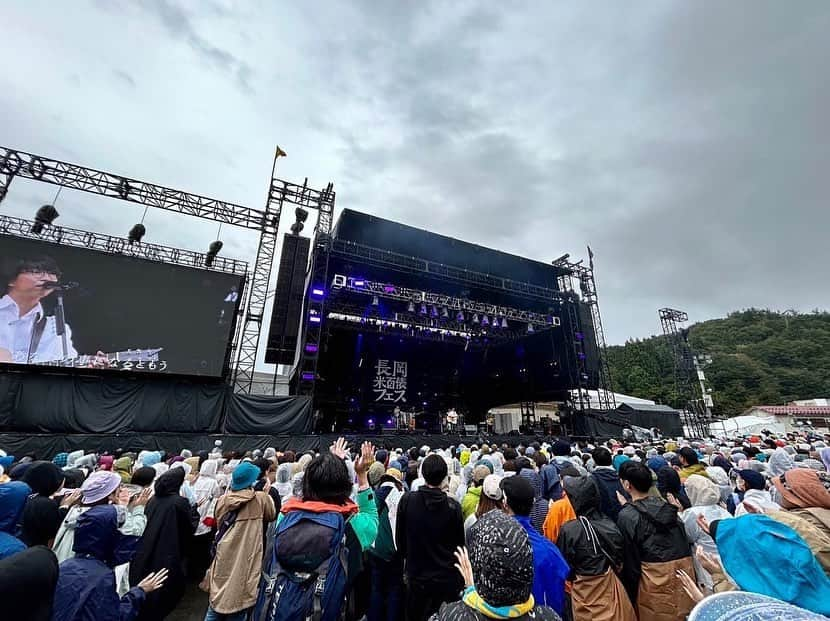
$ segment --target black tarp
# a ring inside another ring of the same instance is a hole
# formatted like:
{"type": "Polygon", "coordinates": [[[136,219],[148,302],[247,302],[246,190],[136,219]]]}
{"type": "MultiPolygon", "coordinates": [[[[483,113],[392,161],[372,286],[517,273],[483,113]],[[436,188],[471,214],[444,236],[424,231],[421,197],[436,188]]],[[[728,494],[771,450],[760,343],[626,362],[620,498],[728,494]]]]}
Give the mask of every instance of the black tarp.
{"type": "Polygon", "coordinates": [[[295,435],[310,434],[312,430],[311,401],[310,397],[278,397],[232,394],[228,397],[224,430],[228,434],[252,434],[295,435]]]}
{"type": "Polygon", "coordinates": [[[228,384],[171,378],[139,378],[21,373],[0,373],[0,432],[48,432],[66,434],[122,434],[139,432],[152,433],[217,433],[302,435],[311,432],[311,406],[309,397],[269,397],[232,394],[228,384]]]}
{"type": "Polygon", "coordinates": [[[601,438],[613,438],[622,439],[622,431],[626,428],[630,429],[634,426],[647,429],[656,428],[666,437],[679,437],[684,434],[678,411],[669,409],[663,410],[642,411],[626,406],[621,406],[615,410],[609,411],[589,411],[584,414],[574,414],[572,421],[574,436],[585,436],[601,438]]]}

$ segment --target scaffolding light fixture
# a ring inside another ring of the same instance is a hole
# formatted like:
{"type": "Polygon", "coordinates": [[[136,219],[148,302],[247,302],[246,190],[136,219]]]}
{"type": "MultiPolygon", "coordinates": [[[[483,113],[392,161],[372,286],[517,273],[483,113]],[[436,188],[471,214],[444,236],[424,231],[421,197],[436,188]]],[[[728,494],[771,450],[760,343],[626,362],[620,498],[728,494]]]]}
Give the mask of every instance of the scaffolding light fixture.
{"type": "Polygon", "coordinates": [[[131,246],[136,243],[140,243],[143,237],[146,233],[146,228],[142,223],[137,223],[132,227],[128,233],[128,241],[131,246]]]}
{"type": "Polygon", "coordinates": [[[223,246],[223,242],[219,240],[216,240],[209,245],[208,251],[205,256],[205,266],[210,267],[212,266],[217,256],[221,250],[223,246]]]}
{"type": "Polygon", "coordinates": [[[35,216],[35,222],[31,228],[31,232],[35,234],[40,235],[46,225],[50,225],[59,217],[59,213],[53,204],[45,204],[38,209],[35,216]]]}

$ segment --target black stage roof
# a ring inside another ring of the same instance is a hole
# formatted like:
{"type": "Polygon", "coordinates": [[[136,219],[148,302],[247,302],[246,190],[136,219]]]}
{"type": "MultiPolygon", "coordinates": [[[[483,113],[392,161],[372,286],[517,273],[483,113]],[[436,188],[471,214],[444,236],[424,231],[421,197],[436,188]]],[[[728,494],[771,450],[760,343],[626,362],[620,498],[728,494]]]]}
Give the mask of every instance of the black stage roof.
{"type": "Polygon", "coordinates": [[[556,277],[564,271],[551,265],[478,245],[345,208],[335,226],[333,236],[340,239],[409,256],[424,258],[447,265],[487,274],[493,274],[516,281],[529,283],[551,289],[558,289],[556,277]]]}

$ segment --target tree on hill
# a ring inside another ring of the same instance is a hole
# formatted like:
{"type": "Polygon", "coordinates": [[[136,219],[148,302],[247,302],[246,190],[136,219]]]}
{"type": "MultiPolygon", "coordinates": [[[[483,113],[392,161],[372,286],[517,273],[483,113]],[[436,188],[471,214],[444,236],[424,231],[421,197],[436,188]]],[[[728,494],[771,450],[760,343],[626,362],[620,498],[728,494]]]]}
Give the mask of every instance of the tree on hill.
{"type": "MultiPolygon", "coordinates": [[[[692,325],[689,332],[689,342],[694,352],[711,356],[712,362],[705,369],[713,394],[716,415],[737,416],[753,404],[782,404],[793,400],[830,396],[830,313],[820,311],[804,314],[755,309],[732,312],[725,318],[706,321],[692,325]]],[[[656,336],[645,339],[628,341],[625,345],[608,347],[608,357],[615,391],[678,406],[675,396],[672,353],[664,336],[656,336]]]]}

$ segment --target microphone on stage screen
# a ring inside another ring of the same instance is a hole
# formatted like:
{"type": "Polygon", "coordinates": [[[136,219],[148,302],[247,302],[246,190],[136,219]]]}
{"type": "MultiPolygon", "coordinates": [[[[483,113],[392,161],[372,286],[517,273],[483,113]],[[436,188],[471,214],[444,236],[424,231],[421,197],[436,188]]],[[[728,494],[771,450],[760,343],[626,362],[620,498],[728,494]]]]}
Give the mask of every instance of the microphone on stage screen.
{"type": "Polygon", "coordinates": [[[79,287],[79,282],[70,281],[64,282],[50,281],[39,284],[39,288],[50,289],[57,291],[65,291],[79,287]]]}

